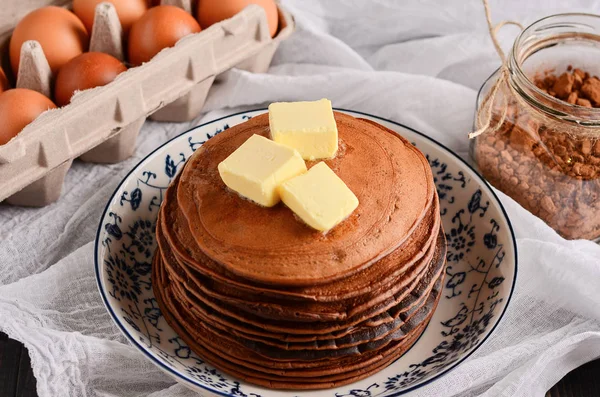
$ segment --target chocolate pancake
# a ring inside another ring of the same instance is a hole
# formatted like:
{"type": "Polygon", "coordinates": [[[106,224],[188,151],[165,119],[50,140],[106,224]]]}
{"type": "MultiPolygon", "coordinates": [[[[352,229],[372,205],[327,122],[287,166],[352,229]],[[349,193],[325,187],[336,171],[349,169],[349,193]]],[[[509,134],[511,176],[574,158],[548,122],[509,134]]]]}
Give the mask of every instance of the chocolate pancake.
{"type": "MultiPolygon", "coordinates": [[[[388,310],[386,314],[395,320],[391,323],[377,324],[371,325],[369,322],[346,328],[348,332],[340,336],[333,334],[328,335],[330,339],[297,343],[286,336],[284,340],[275,334],[268,338],[254,336],[248,333],[248,325],[234,319],[232,325],[232,319],[222,313],[214,312],[214,317],[202,310],[197,310],[200,303],[191,298],[191,303],[194,307],[190,314],[199,322],[205,322],[217,329],[223,330],[241,338],[246,339],[253,343],[257,342],[290,350],[312,349],[321,350],[353,347],[366,342],[384,339],[394,332],[396,332],[408,317],[422,305],[433,286],[433,282],[441,272],[445,255],[442,238],[439,245],[441,249],[436,252],[435,261],[439,264],[435,267],[439,273],[430,272],[420,281],[415,289],[395,307],[388,310]]],[[[186,288],[179,288],[179,294],[186,296],[178,300],[190,302],[188,298],[191,294],[186,288]]],[[[161,260],[160,256],[157,260],[161,260]]]]}
{"type": "Polygon", "coordinates": [[[249,280],[272,285],[318,285],[349,276],[391,253],[408,238],[420,222],[434,196],[433,177],[427,160],[414,146],[398,135],[347,115],[335,113],[342,148],[336,157],[326,162],[359,198],[360,205],[348,219],[325,235],[315,231],[296,221],[291,211],[282,205],[270,208],[266,217],[265,209],[239,197],[227,189],[217,170],[217,165],[254,134],[269,136],[268,114],[260,115],[213,138],[199,148],[189,160],[182,174],[178,190],[178,202],[197,244],[204,253],[229,271],[249,280]]]}
{"type": "Polygon", "coordinates": [[[277,288],[273,287],[257,286],[223,269],[203,253],[196,244],[190,234],[187,222],[179,210],[177,199],[178,179],[167,191],[159,221],[169,226],[163,229],[163,233],[175,256],[189,268],[211,279],[213,284],[223,284],[232,292],[238,292],[240,298],[253,301],[267,299],[272,303],[274,299],[279,300],[295,299],[301,301],[334,302],[359,296],[371,291],[382,282],[387,282],[383,289],[396,282],[391,277],[402,276],[408,267],[425,255],[434,243],[440,222],[437,199],[433,201],[426,215],[410,238],[390,256],[386,257],[364,270],[342,280],[338,283],[329,283],[325,289],[319,286],[277,288]],[[397,266],[400,262],[404,266],[397,266]]]}
{"type": "MultiPolygon", "coordinates": [[[[309,360],[358,354],[362,352],[375,349],[379,346],[384,345],[391,340],[396,340],[404,337],[407,330],[404,328],[413,316],[426,303],[425,300],[405,311],[402,317],[403,322],[400,325],[377,338],[359,340],[354,339],[361,335],[351,334],[336,340],[332,340],[330,345],[326,346],[314,346],[290,343],[284,346],[277,347],[260,342],[249,340],[238,334],[237,335],[229,331],[225,328],[219,328],[213,327],[208,321],[196,321],[196,323],[206,324],[211,326],[207,332],[216,332],[212,339],[219,337],[224,338],[237,343],[269,359],[284,360],[298,359],[309,360]]],[[[429,289],[424,297],[427,297],[431,289],[429,289]]],[[[441,275],[436,275],[438,279],[441,279],[441,275]]],[[[189,315],[196,319],[193,315],[189,315]]]]}
{"type": "MultiPolygon", "coordinates": [[[[281,376],[283,372],[290,376],[291,370],[285,372],[280,369],[273,369],[272,364],[276,361],[258,357],[250,350],[232,340],[213,333],[203,326],[192,328],[185,321],[178,318],[177,321],[183,324],[195,341],[204,345],[204,349],[218,355],[232,362],[251,368],[255,371],[259,371],[268,374],[281,376]]],[[[435,304],[436,295],[432,295],[427,306],[420,309],[406,326],[411,331],[402,331],[401,336],[386,343],[382,343],[362,352],[349,356],[328,357],[317,362],[322,365],[308,369],[294,369],[293,376],[299,377],[313,377],[318,370],[321,377],[328,374],[338,374],[342,372],[339,368],[342,363],[361,362],[364,355],[382,354],[382,352],[387,351],[387,346],[392,346],[408,338],[427,319],[435,304]],[[349,359],[354,356],[354,360],[349,359]]],[[[293,369],[296,363],[303,365],[305,361],[290,362],[293,369]]],[[[173,313],[177,313],[177,303],[172,307],[173,313]]],[[[360,368],[370,364],[356,365],[353,368],[360,368]]],[[[308,361],[314,363],[316,361],[308,361]]]]}
{"type": "Polygon", "coordinates": [[[194,352],[221,370],[246,381],[273,388],[314,389],[338,386],[362,379],[390,364],[411,347],[425,329],[440,298],[445,272],[446,243],[439,212],[439,203],[428,161],[415,147],[392,131],[375,123],[336,113],[341,148],[336,157],[326,162],[358,197],[360,204],[351,216],[326,234],[315,231],[295,219],[292,212],[282,204],[266,209],[243,199],[225,187],[218,174],[217,165],[253,134],[269,136],[268,115],[260,115],[213,138],[196,151],[167,190],[157,219],[156,234],[158,245],[152,264],[152,286],[160,308],[168,323],[194,352]]]}
{"type": "MultiPolygon", "coordinates": [[[[278,368],[284,370],[290,370],[292,367],[302,369],[326,368],[338,366],[351,369],[362,366],[362,362],[369,365],[378,360],[381,354],[379,353],[370,352],[364,354],[360,364],[355,363],[355,357],[338,358],[334,361],[330,359],[313,361],[291,362],[281,362],[269,360],[266,363],[274,368],[278,368]]],[[[165,313],[168,320],[180,335],[185,335],[189,332],[184,330],[171,316],[169,311],[165,313]]],[[[161,269],[157,266],[153,267],[154,278],[159,285],[164,285],[161,275],[161,269]]],[[[161,307],[167,306],[163,301],[162,295],[169,292],[169,288],[165,287],[158,290],[157,298],[161,307]]],[[[254,361],[261,360],[259,356],[252,353],[249,359],[254,361]]],[[[195,333],[193,326],[189,329],[195,333]]],[[[184,311],[182,315],[187,315],[184,311]]]]}
{"type": "Polygon", "coordinates": [[[435,250],[435,245],[429,249],[429,253],[418,262],[401,277],[392,278],[389,284],[384,285],[386,291],[382,292],[376,290],[362,296],[349,300],[337,302],[317,303],[313,302],[305,303],[281,300],[276,303],[271,299],[262,297],[258,299],[242,299],[242,296],[231,294],[230,289],[226,286],[215,285],[212,279],[193,273],[184,263],[180,263],[172,254],[170,247],[164,244],[162,230],[159,230],[159,241],[163,255],[171,271],[182,280],[194,285],[194,289],[200,291],[209,298],[216,299],[236,308],[257,316],[273,320],[314,321],[341,320],[357,315],[378,303],[382,302],[391,297],[401,289],[406,287],[431,261],[435,250]],[[338,310],[337,314],[332,310],[338,310]]]}
{"type": "MultiPolygon", "coordinates": [[[[170,281],[168,275],[164,277],[165,285],[163,289],[168,291],[169,298],[166,300],[166,304],[180,309],[176,312],[183,317],[178,319],[185,322],[187,318],[190,324],[196,324],[190,331],[192,333],[198,333],[201,327],[204,333],[210,335],[210,337],[204,337],[205,342],[219,340],[218,347],[223,343],[235,344],[239,349],[233,349],[231,353],[241,359],[245,357],[245,350],[252,352],[254,362],[262,362],[266,365],[272,365],[273,361],[286,361],[290,362],[299,361],[315,361],[359,354],[375,349],[380,346],[385,345],[389,340],[383,342],[373,343],[369,341],[355,349],[345,352],[337,351],[326,354],[319,354],[323,352],[311,352],[307,350],[300,353],[296,352],[296,356],[292,359],[275,357],[277,353],[273,353],[276,349],[271,350],[252,347],[245,346],[243,341],[225,333],[214,332],[203,322],[196,321],[189,313],[189,311],[181,310],[183,306],[178,299],[173,299],[172,293],[177,286],[170,281]],[[319,358],[314,355],[322,355],[319,358]]],[[[424,307],[422,306],[411,313],[404,326],[402,334],[397,334],[395,339],[401,339],[410,329],[405,328],[411,323],[412,316],[424,307]]],[[[438,287],[444,274],[436,274],[436,280],[438,287]]],[[[277,352],[283,354],[284,350],[277,352]]]]}
{"type": "MultiPolygon", "coordinates": [[[[375,316],[385,312],[401,302],[403,298],[407,296],[423,277],[430,271],[440,272],[443,265],[443,261],[436,263],[437,269],[428,268],[411,276],[412,280],[412,284],[401,290],[393,296],[357,315],[341,321],[331,322],[316,322],[312,323],[264,319],[247,313],[243,313],[226,303],[220,302],[201,294],[200,291],[190,290],[188,297],[193,297],[192,302],[192,310],[200,310],[204,305],[209,307],[217,313],[216,319],[220,319],[224,316],[232,317],[247,324],[251,324],[263,329],[292,334],[322,334],[329,333],[347,328],[358,324],[366,319],[371,319],[375,316]]],[[[181,299],[186,299],[185,294],[181,299]]]]}
{"type": "MultiPolygon", "coordinates": [[[[172,307],[169,312],[164,313],[168,321],[191,348],[202,356],[206,358],[218,368],[239,378],[268,387],[302,389],[316,389],[341,385],[359,380],[384,367],[404,353],[418,338],[428,322],[433,312],[432,308],[426,318],[422,318],[425,308],[420,314],[421,323],[415,327],[413,333],[400,340],[388,344],[378,351],[362,354],[359,361],[354,357],[333,360],[329,359],[316,362],[323,365],[306,367],[302,365],[300,369],[282,368],[273,370],[256,364],[256,357],[249,357],[249,361],[235,359],[219,350],[216,354],[207,348],[212,345],[197,343],[198,335],[192,336],[187,332],[194,326],[182,326],[170,315],[177,312],[177,308],[172,307]],[[325,378],[331,374],[338,375],[333,377],[325,378]],[[277,376],[264,376],[265,373],[277,376]]],[[[153,266],[153,277],[158,284],[162,284],[159,266],[153,266]]],[[[439,298],[443,274],[436,284],[434,308],[439,298]]],[[[165,307],[163,293],[169,288],[161,288],[157,296],[160,307],[165,307]]],[[[289,366],[290,362],[281,364],[289,366]]]]}

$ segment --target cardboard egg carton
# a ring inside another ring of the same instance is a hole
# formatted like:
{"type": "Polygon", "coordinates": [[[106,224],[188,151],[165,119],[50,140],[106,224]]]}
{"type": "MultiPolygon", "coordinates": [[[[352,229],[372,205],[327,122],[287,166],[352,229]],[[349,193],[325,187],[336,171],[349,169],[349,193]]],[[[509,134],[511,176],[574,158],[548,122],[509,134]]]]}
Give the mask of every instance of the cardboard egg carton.
{"type": "MultiPolygon", "coordinates": [[[[249,6],[233,17],[180,40],[174,47],[164,49],[149,62],[121,73],[111,84],[76,93],[68,106],[45,112],[8,143],[0,146],[0,200],[14,205],[43,206],[55,201],[59,198],[65,176],[75,157],[88,162],[115,163],[128,158],[134,151],[137,136],[146,118],[174,122],[191,120],[200,113],[215,77],[233,67],[259,73],[267,70],[279,43],[290,35],[295,27],[292,16],[279,5],[279,28],[276,36],[271,39],[265,12],[261,7],[254,5],[249,6]]],[[[51,91],[53,77],[40,44],[34,41],[23,43],[16,86],[33,89],[49,96],[51,91]]],[[[108,3],[101,3],[96,10],[94,28],[91,34],[90,51],[102,51],[124,60],[120,26],[114,7],[108,3]]],[[[0,20],[0,48],[5,47],[2,51],[2,65],[5,71],[9,71],[8,53],[6,49],[14,23],[29,11],[49,4],[68,5],[67,1],[37,0],[20,0],[16,10],[9,10],[0,20]]],[[[190,12],[192,0],[163,0],[162,4],[176,5],[190,12]]]]}

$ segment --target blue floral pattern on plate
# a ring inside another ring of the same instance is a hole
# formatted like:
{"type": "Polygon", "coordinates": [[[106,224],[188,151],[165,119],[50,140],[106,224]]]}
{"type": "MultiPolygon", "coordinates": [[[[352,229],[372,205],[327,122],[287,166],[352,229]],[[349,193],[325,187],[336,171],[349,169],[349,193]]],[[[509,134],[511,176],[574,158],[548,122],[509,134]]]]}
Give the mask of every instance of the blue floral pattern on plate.
{"type": "MultiPolygon", "coordinates": [[[[394,122],[358,112],[344,111],[352,115],[373,120],[401,134],[426,154],[432,169],[440,200],[440,208],[448,242],[447,267],[443,295],[429,326],[412,349],[384,370],[360,382],[335,389],[309,392],[311,396],[360,397],[383,397],[399,395],[426,383],[445,373],[467,357],[490,335],[504,313],[513,290],[516,277],[516,248],[510,224],[500,203],[488,185],[465,163],[444,147],[419,133],[394,122]]],[[[152,254],[155,247],[154,230],[157,213],[167,188],[192,153],[211,137],[264,111],[258,110],[233,115],[196,127],[165,144],[136,166],[115,191],[104,212],[97,234],[95,255],[98,284],[108,311],[130,341],[162,369],[188,386],[205,394],[242,397],[297,396],[297,392],[274,391],[247,384],[217,370],[194,353],[165,322],[153,294],[150,279],[152,254]]]]}

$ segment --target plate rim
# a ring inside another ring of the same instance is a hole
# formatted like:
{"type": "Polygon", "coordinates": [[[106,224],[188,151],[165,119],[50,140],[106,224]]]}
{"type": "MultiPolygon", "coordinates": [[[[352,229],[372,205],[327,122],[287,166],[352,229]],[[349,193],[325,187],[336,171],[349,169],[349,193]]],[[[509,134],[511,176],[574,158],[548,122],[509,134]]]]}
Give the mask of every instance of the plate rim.
{"type": "MultiPolygon", "coordinates": [[[[213,389],[187,378],[150,354],[125,328],[110,305],[101,284],[100,271],[100,265],[98,261],[99,240],[103,225],[103,220],[108,209],[120,188],[138,167],[157,152],[178,138],[194,130],[215,122],[242,114],[269,110],[265,108],[257,108],[238,112],[219,117],[193,127],[175,136],[154,149],[143,158],[124,176],[111,195],[100,216],[94,244],[94,269],[96,280],[96,284],[104,305],[113,320],[127,340],[163,371],[176,378],[186,383],[190,383],[207,391],[223,397],[234,397],[230,394],[213,389]]],[[[392,394],[388,397],[396,397],[413,391],[429,384],[452,371],[480,348],[494,332],[503,319],[510,304],[515,288],[518,275],[518,249],[514,230],[510,219],[501,201],[487,180],[470,164],[445,145],[413,128],[392,120],[361,111],[333,107],[335,111],[349,112],[378,119],[406,129],[414,133],[447,151],[451,155],[472,171],[483,184],[498,204],[502,214],[507,223],[514,250],[514,272],[513,281],[504,307],[497,320],[488,333],[473,350],[441,372],[423,382],[392,394]]]]}

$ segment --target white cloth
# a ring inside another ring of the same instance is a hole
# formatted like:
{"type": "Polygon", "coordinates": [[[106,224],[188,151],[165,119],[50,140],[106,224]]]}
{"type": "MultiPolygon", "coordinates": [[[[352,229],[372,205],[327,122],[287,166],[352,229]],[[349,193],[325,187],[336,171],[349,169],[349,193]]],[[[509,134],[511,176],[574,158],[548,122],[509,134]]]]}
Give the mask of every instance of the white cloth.
{"type": "MultiPolygon", "coordinates": [[[[127,343],[103,307],[93,274],[93,241],[101,211],[119,181],[142,158],[160,144],[199,123],[245,108],[258,108],[272,101],[330,98],[335,106],[363,111],[404,123],[437,139],[466,158],[468,143],[466,136],[471,127],[477,90],[499,62],[487,33],[480,0],[367,1],[351,0],[290,0],[284,2],[297,18],[297,32],[279,48],[268,75],[232,70],[211,91],[205,114],[193,122],[177,124],[146,122],[138,141],[136,153],[131,159],[115,165],[101,165],[73,162],[59,202],[38,210],[0,205],[0,330],[25,344],[30,353],[39,396],[131,396],[176,397],[196,395],[164,374],[127,343]]],[[[452,372],[413,393],[417,396],[540,396],[570,370],[600,356],[600,246],[588,241],[566,241],[508,197],[499,194],[514,225],[518,240],[519,268],[515,295],[500,326],[482,348],[452,372]]],[[[512,19],[526,24],[551,13],[581,11],[600,13],[599,1],[519,0],[491,0],[494,20],[512,19]]],[[[507,28],[500,36],[508,49],[517,31],[507,28]]]]}

